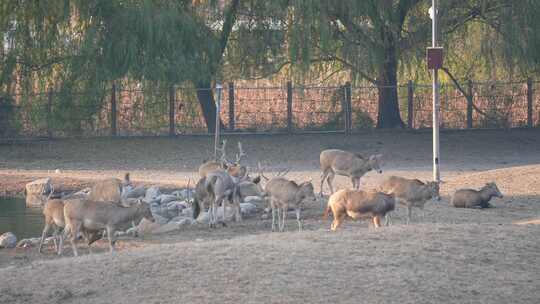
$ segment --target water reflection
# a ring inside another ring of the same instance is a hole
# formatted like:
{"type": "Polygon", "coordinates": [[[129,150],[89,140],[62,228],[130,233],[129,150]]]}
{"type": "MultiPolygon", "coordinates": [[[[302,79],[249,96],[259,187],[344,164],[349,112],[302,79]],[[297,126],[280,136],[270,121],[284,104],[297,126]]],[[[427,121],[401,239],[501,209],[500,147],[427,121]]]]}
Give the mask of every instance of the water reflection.
{"type": "Polygon", "coordinates": [[[0,197],[0,234],[9,231],[13,232],[17,237],[18,240],[31,237],[37,237],[41,235],[44,220],[41,208],[27,208],[24,199],[18,198],[4,198],[0,197]]]}

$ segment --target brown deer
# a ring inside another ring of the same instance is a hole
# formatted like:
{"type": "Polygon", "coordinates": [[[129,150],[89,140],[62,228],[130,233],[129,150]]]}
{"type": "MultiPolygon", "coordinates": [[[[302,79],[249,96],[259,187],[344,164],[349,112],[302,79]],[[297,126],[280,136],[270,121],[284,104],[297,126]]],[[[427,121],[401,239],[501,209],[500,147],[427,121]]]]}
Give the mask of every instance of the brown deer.
{"type": "Polygon", "coordinates": [[[408,210],[407,225],[411,220],[413,207],[419,207],[422,211],[422,218],[425,215],[424,208],[425,203],[433,197],[440,201],[439,190],[439,184],[436,182],[429,182],[425,183],[417,179],[408,179],[395,176],[391,176],[382,183],[381,188],[382,192],[395,195],[396,201],[401,204],[407,206],[408,210]]]}
{"type": "Polygon", "coordinates": [[[238,184],[226,171],[215,171],[207,174],[205,178],[200,179],[195,188],[193,216],[196,220],[200,213],[207,205],[210,220],[209,221],[209,225],[211,228],[215,228],[218,221],[217,214],[217,207],[221,204],[223,212],[223,221],[221,222],[225,227],[226,211],[226,204],[227,202],[232,204],[235,212],[234,216],[236,222],[241,221],[240,202],[241,200],[239,192],[238,184]]]}
{"type": "Polygon", "coordinates": [[[270,203],[272,211],[272,231],[275,231],[276,223],[276,219],[277,217],[279,231],[284,231],[286,218],[289,207],[293,207],[296,212],[296,217],[299,231],[302,231],[302,224],[300,216],[300,212],[305,202],[316,202],[317,200],[314,193],[314,189],[312,183],[308,181],[300,184],[281,177],[274,177],[267,182],[265,186],[265,193],[270,199],[270,203]]]}
{"type": "Polygon", "coordinates": [[[104,201],[113,202],[121,204],[124,198],[124,188],[131,184],[129,173],[126,173],[123,182],[119,179],[115,178],[110,178],[98,181],[92,186],[88,199],[92,201],[104,201]]]}
{"type": "Polygon", "coordinates": [[[381,164],[382,154],[372,155],[367,159],[358,154],[346,151],[335,149],[329,149],[321,152],[320,155],[320,162],[322,173],[320,193],[322,197],[324,181],[326,180],[331,192],[334,193],[332,182],[336,174],[350,177],[354,189],[359,189],[360,183],[360,178],[368,172],[374,170],[379,173],[382,173],[381,164]]]}
{"type": "Polygon", "coordinates": [[[451,200],[451,205],[457,208],[480,208],[480,209],[493,207],[489,202],[492,197],[502,198],[503,196],[495,183],[493,182],[487,184],[479,190],[469,189],[461,189],[456,191],[451,200]]]}
{"type": "Polygon", "coordinates": [[[140,200],[134,205],[130,207],[123,207],[111,202],[96,202],[85,199],[70,199],[64,206],[64,215],[66,227],[64,231],[64,237],[69,233],[72,235],[70,239],[74,255],[78,255],[77,249],[75,243],[76,237],[81,229],[96,231],[106,229],[109,241],[110,253],[114,252],[114,246],[116,239],[115,232],[121,224],[139,220],[143,217],[153,222],[155,222],[149,206],[140,200]]]}
{"type": "MultiPolygon", "coordinates": [[[[63,245],[63,236],[59,229],[65,228],[64,209],[64,201],[60,199],[48,199],[44,205],[43,214],[45,218],[45,225],[42,234],[38,250],[39,253],[42,253],[42,249],[44,241],[51,228],[55,229],[54,230],[53,235],[53,239],[55,250],[60,255],[60,249],[63,245]]],[[[82,233],[84,238],[89,246],[94,242],[101,238],[101,234],[97,231],[93,231],[83,230],[82,233]]]]}
{"type": "Polygon", "coordinates": [[[331,225],[331,230],[335,231],[342,223],[347,216],[348,216],[356,220],[365,217],[371,217],[374,225],[377,228],[381,226],[380,221],[384,216],[386,218],[387,214],[395,209],[395,200],[393,195],[389,195],[379,192],[368,192],[356,190],[341,189],[330,196],[328,204],[323,217],[326,219],[329,211],[332,211],[334,220],[331,225]]]}

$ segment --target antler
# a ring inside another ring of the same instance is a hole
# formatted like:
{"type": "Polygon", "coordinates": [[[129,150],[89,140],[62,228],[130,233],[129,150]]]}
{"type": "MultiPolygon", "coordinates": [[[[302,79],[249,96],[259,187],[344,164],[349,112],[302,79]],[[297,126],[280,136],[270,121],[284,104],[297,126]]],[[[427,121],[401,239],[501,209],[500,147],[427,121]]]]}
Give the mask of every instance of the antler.
{"type": "Polygon", "coordinates": [[[236,154],[236,164],[240,164],[241,159],[245,156],[248,155],[243,151],[241,142],[238,142],[238,147],[239,153],[236,154]]]}
{"type": "Polygon", "coordinates": [[[262,167],[260,162],[258,162],[258,172],[260,176],[264,178],[264,179],[268,181],[270,179],[264,175],[263,172],[263,167],[262,167]]]}
{"type": "Polygon", "coordinates": [[[292,169],[289,167],[287,167],[287,168],[279,170],[276,175],[277,176],[279,177],[284,176],[292,169]]]}
{"type": "Polygon", "coordinates": [[[221,146],[217,150],[221,153],[220,160],[223,165],[226,165],[230,163],[226,158],[226,145],[227,141],[228,140],[224,139],[221,146]]]}
{"type": "Polygon", "coordinates": [[[54,187],[52,183],[51,184],[51,188],[48,196],[47,197],[45,202],[49,201],[49,200],[52,196],[54,192],[54,187]]]}

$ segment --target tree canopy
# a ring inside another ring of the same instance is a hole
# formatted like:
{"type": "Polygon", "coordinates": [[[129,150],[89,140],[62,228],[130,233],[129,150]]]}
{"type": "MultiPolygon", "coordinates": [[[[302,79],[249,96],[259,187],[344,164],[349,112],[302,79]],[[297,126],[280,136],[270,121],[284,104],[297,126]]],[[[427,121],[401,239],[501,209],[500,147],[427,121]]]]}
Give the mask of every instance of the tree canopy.
{"type": "MultiPolygon", "coordinates": [[[[409,0],[321,1],[301,0],[288,1],[232,0],[219,1],[189,0],[168,1],[162,0],[79,0],[31,1],[13,0],[0,3],[0,31],[4,45],[0,50],[0,90],[8,94],[18,90],[99,90],[116,80],[127,79],[159,86],[188,85],[207,90],[216,80],[270,77],[282,74],[308,83],[314,79],[332,81],[332,75],[344,75],[354,83],[370,83],[378,87],[379,95],[378,127],[402,127],[396,84],[410,78],[426,81],[429,77],[425,65],[425,49],[430,43],[431,21],[427,13],[431,1],[409,0]]],[[[540,69],[539,1],[530,0],[518,1],[504,0],[440,1],[440,40],[446,51],[446,67],[457,78],[510,79],[539,75],[540,69]]],[[[213,129],[215,114],[212,91],[199,90],[197,95],[209,129],[213,129]]],[[[98,96],[86,102],[99,107],[100,100],[98,96]]]]}

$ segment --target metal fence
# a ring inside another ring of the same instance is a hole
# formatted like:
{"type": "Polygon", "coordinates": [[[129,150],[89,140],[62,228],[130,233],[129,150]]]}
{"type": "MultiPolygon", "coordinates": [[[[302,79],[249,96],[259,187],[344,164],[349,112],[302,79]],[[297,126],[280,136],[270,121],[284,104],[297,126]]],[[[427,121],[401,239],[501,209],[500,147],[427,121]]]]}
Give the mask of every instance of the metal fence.
{"type": "MultiPolygon", "coordinates": [[[[205,134],[207,131],[195,89],[174,87],[161,89],[144,89],[113,85],[109,89],[87,92],[45,92],[0,96],[0,138],[23,137],[124,136],[153,135],[205,134]]],[[[348,84],[332,87],[311,87],[295,86],[290,82],[280,87],[235,87],[232,82],[224,86],[220,115],[227,132],[341,132],[351,132],[375,127],[378,113],[378,88],[374,86],[352,87],[348,84]]],[[[452,84],[441,84],[441,129],[537,127],[540,123],[540,83],[529,80],[522,82],[467,82],[461,86],[466,90],[466,96],[452,84]]],[[[397,87],[402,119],[410,129],[430,128],[432,114],[431,85],[409,83],[397,87]]]]}

